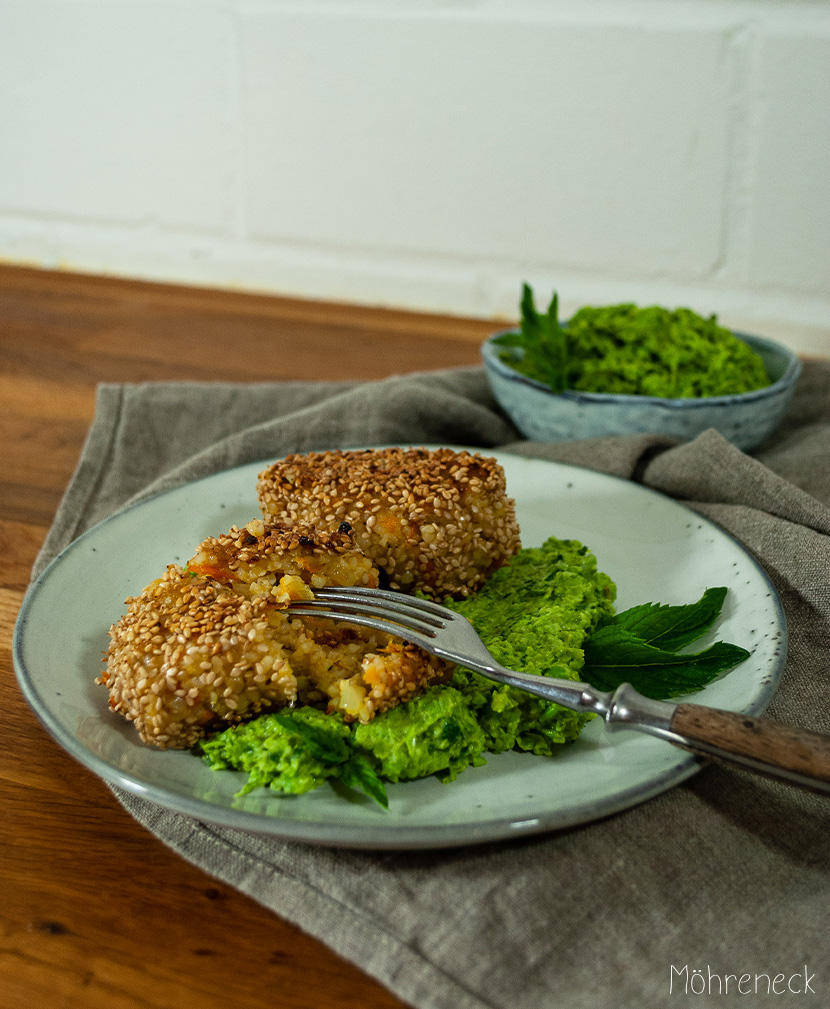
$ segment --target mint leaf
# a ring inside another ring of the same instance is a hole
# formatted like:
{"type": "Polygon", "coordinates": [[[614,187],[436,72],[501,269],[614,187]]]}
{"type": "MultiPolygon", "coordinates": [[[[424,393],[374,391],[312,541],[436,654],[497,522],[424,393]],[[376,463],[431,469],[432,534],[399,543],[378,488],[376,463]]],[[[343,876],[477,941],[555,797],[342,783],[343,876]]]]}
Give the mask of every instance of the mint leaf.
{"type": "Polygon", "coordinates": [[[354,753],[346,740],[339,736],[322,730],[297,719],[287,714],[272,715],[272,720],[287,730],[295,733],[300,737],[305,748],[310,755],[322,763],[336,768],[335,774],[347,787],[362,791],[386,809],[389,805],[384,785],[370,764],[363,756],[354,753]]]}
{"type": "Polygon", "coordinates": [[[367,760],[362,756],[355,754],[350,760],[342,765],[339,772],[339,778],[347,787],[362,791],[368,796],[373,799],[383,807],[388,809],[388,797],[383,783],[367,760]]]}
{"type": "Polygon", "coordinates": [[[696,691],[707,685],[719,675],[744,661],[750,654],[747,650],[733,644],[718,642],[702,652],[691,654],[680,654],[648,644],[634,634],[611,624],[600,629],[589,638],[584,649],[585,665],[582,675],[588,682],[602,690],[614,690],[623,683],[628,682],[643,695],[656,699],[662,699],[696,691]]]}
{"type": "Polygon", "coordinates": [[[511,348],[519,348],[524,352],[519,359],[510,354],[503,354],[502,359],[511,367],[523,374],[547,385],[555,392],[562,392],[566,386],[567,343],[565,333],[558,323],[558,295],[555,291],[546,314],[540,314],[536,309],[532,290],[526,282],[522,292],[520,330],[504,334],[493,341],[499,345],[511,348]]]}
{"type": "Polygon", "coordinates": [[[289,715],[277,714],[272,716],[273,721],[287,730],[296,733],[302,740],[309,754],[323,764],[334,765],[342,763],[349,758],[349,748],[344,739],[337,735],[323,731],[289,715]]]}
{"type": "Polygon", "coordinates": [[[699,602],[686,605],[674,605],[647,603],[633,607],[614,616],[608,625],[630,632],[645,642],[673,652],[697,639],[701,634],[712,626],[720,613],[728,590],[724,587],[706,589],[699,602]]]}

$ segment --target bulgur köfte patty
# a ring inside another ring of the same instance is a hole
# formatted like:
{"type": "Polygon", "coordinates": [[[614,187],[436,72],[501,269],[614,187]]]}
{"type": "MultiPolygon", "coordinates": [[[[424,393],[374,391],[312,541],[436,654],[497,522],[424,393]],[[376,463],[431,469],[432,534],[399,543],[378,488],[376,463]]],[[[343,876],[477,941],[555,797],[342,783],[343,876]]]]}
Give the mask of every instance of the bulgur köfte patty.
{"type": "Polygon", "coordinates": [[[450,667],[410,644],[363,627],[292,615],[279,605],[291,599],[312,597],[311,585],[378,585],[378,572],[355,545],[350,531],[318,532],[312,528],[282,529],[256,520],[223,536],[205,540],[185,567],[173,564],[138,596],[127,600],[128,610],[111,629],[105,668],[98,681],[109,689],[111,708],[133,722],[143,740],[163,748],[187,748],[214,728],[246,720],[265,711],[296,704],[313,704],[343,713],[347,718],[368,721],[378,712],[407,700],[432,683],[448,679],[450,667]]]}
{"type": "Polygon", "coordinates": [[[357,544],[387,577],[390,588],[406,591],[420,590],[436,598],[463,597],[481,586],[489,574],[510,559],[521,546],[514,502],[507,496],[504,471],[495,459],[464,451],[390,448],[289,455],[268,467],[258,478],[259,504],[267,521],[310,524],[322,529],[336,529],[344,520],[352,526],[357,544]]]}

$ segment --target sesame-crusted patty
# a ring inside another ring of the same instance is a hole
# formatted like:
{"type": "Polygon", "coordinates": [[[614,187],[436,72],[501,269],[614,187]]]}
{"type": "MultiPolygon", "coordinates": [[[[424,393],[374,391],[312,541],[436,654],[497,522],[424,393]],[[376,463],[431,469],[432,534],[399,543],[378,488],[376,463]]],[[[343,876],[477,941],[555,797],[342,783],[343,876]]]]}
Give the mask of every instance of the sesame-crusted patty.
{"type": "Polygon", "coordinates": [[[171,565],[138,596],[127,599],[127,611],[111,629],[106,665],[98,681],[109,689],[109,706],[133,722],[143,740],[163,748],[187,748],[212,729],[248,719],[264,711],[300,703],[317,705],[365,722],[378,713],[416,695],[430,683],[447,679],[451,668],[412,645],[363,627],[313,618],[298,618],[280,606],[290,600],[312,597],[312,587],[378,585],[378,571],[359,550],[349,529],[321,533],[309,527],[287,529],[254,520],[245,527],[204,541],[186,566],[171,565]]]}
{"type": "Polygon", "coordinates": [[[463,597],[481,586],[488,575],[512,557],[521,545],[514,503],[507,495],[504,471],[495,459],[465,451],[390,448],[289,455],[259,474],[258,491],[260,506],[267,521],[312,524],[321,529],[335,529],[345,520],[352,528],[358,545],[386,576],[390,588],[406,591],[420,590],[436,598],[463,597]]]}

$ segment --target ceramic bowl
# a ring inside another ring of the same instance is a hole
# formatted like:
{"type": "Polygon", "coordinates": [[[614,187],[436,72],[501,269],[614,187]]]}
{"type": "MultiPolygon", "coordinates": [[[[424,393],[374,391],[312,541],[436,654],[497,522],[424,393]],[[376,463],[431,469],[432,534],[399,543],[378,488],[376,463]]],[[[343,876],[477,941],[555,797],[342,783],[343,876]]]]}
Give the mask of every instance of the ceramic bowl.
{"type": "Polygon", "coordinates": [[[759,446],[778,425],[790,403],[802,363],[792,351],[768,339],[739,333],[734,333],[761,355],[772,383],[766,388],[741,394],[701,398],[664,398],[625,394],[594,393],[571,390],[558,394],[540,382],[522,375],[502,360],[498,354],[506,352],[518,361],[522,349],[501,347],[492,342],[501,332],[490,336],[482,345],[482,358],[493,393],[502,408],[525,437],[539,441],[564,441],[648,432],[667,435],[683,440],[691,440],[706,429],[713,428],[742,450],[749,451],[759,446]]]}

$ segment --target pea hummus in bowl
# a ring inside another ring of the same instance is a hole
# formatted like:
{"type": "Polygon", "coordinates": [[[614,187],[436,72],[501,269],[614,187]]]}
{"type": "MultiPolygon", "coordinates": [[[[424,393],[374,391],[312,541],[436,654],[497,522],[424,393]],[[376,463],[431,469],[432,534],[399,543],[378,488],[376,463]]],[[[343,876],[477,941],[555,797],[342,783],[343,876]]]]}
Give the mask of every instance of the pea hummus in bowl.
{"type": "Polygon", "coordinates": [[[494,334],[482,346],[482,359],[495,397],[525,437],[545,442],[653,432],[688,441],[711,427],[746,452],[759,446],[779,424],[789,405],[802,364],[791,351],[765,338],[735,333],[688,309],[640,308],[632,304],[582,308],[566,323],[558,323],[556,294],[546,314],[537,312],[530,288],[525,284],[520,328],[494,334]]]}

